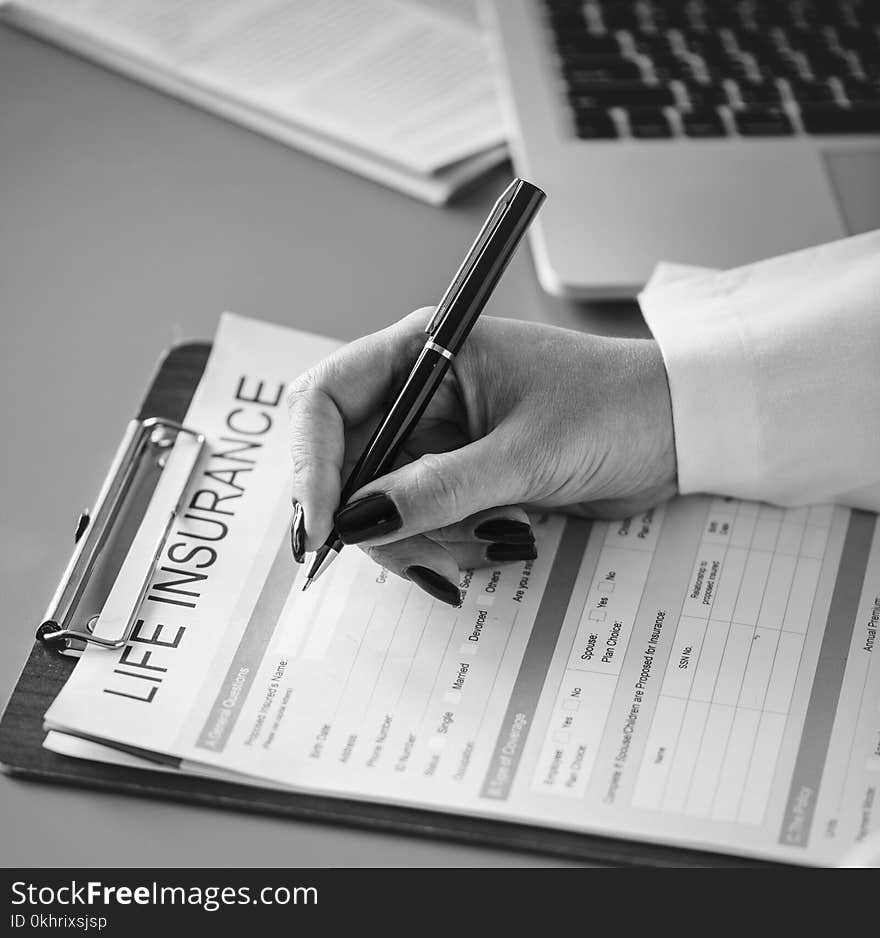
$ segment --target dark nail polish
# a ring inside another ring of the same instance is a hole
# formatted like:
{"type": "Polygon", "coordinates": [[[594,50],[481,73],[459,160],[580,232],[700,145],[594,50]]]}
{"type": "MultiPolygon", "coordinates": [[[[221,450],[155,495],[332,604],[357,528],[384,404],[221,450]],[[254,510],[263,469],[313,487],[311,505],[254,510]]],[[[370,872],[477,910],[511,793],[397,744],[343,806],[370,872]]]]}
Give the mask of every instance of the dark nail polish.
{"type": "Polygon", "coordinates": [[[356,544],[363,541],[393,533],[402,526],[402,520],[392,500],[383,493],[376,493],[365,497],[347,505],[337,512],[334,520],[337,532],[342,541],[347,544],[356,544]]]}
{"type": "Polygon", "coordinates": [[[474,530],[474,534],[479,539],[507,544],[533,544],[535,539],[530,524],[510,519],[490,519],[477,526],[474,530]]]}
{"type": "Polygon", "coordinates": [[[297,563],[303,563],[305,556],[305,533],[304,512],[301,504],[297,501],[295,505],[293,519],[291,527],[291,548],[294,559],[297,563]]]}
{"type": "Polygon", "coordinates": [[[488,546],[486,550],[486,556],[489,561],[502,563],[509,562],[532,560],[537,559],[537,551],[534,544],[515,544],[493,543],[488,546]]]}
{"type": "Polygon", "coordinates": [[[411,581],[435,598],[450,605],[458,607],[461,603],[461,593],[457,586],[435,571],[427,567],[419,565],[413,565],[405,568],[404,572],[411,581]]]}

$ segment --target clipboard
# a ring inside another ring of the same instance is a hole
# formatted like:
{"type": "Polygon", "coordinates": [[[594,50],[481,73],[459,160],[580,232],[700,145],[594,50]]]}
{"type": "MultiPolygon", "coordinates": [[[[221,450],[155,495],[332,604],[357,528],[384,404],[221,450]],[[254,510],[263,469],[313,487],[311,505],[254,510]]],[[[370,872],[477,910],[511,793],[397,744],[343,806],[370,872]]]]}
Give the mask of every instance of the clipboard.
{"type": "Polygon", "coordinates": [[[118,635],[103,639],[90,635],[89,624],[97,615],[138,527],[138,512],[142,513],[163,467],[162,452],[180,431],[198,437],[198,429],[184,426],[185,414],[209,357],[210,343],[188,343],[175,346],[163,356],[137,415],[126,430],[93,512],[82,515],[77,525],[75,550],[43,622],[38,625],[36,641],[0,722],[0,764],[14,777],[353,827],[456,841],[461,843],[553,855],[596,864],[619,866],[675,867],[784,868],[781,863],[552,829],[533,825],[317,795],[273,790],[228,782],[125,767],[62,756],[43,748],[43,716],[76,665],[76,658],[87,640],[123,645],[132,621],[130,617],[118,635]]]}

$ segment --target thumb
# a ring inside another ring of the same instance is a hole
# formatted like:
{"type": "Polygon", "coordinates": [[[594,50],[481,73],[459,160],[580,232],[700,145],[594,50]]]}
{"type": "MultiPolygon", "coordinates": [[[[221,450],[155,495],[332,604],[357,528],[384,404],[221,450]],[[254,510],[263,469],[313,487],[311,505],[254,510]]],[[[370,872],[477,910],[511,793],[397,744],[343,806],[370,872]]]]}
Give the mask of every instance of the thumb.
{"type": "Polygon", "coordinates": [[[335,515],[336,530],[344,543],[377,545],[428,532],[456,523],[483,509],[516,503],[521,495],[515,476],[498,456],[504,451],[496,431],[466,446],[448,452],[427,454],[363,487],[335,515]]]}

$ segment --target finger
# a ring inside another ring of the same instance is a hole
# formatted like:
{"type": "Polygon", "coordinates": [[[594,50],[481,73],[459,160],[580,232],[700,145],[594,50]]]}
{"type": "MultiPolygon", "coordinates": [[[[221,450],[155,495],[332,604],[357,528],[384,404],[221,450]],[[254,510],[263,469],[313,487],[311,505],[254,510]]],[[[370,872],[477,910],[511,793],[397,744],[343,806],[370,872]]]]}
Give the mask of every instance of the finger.
{"type": "Polygon", "coordinates": [[[446,527],[486,509],[519,501],[522,486],[515,472],[511,471],[500,454],[505,451],[504,434],[497,430],[471,444],[448,452],[427,454],[363,487],[335,516],[336,529],[344,542],[379,544],[446,527]]]}
{"type": "Polygon", "coordinates": [[[458,606],[461,600],[459,587],[460,569],[452,554],[439,544],[423,536],[414,536],[386,545],[365,549],[372,559],[390,571],[409,580],[436,599],[453,606],[458,606]]]}
{"type": "Polygon", "coordinates": [[[431,538],[440,542],[470,542],[474,541],[509,544],[534,544],[535,539],[528,514],[519,506],[503,506],[478,512],[458,522],[427,533],[431,538]]]}
{"type": "Polygon", "coordinates": [[[292,493],[294,503],[297,507],[296,518],[300,528],[299,538],[306,550],[315,550],[328,538],[332,524],[332,514],[339,501],[341,486],[340,472],[344,454],[344,427],[342,418],[333,401],[327,396],[317,391],[302,391],[290,403],[290,448],[293,474],[292,493]]]}
{"type": "Polygon", "coordinates": [[[386,329],[347,345],[292,382],[287,391],[290,443],[293,471],[292,498],[302,506],[306,548],[313,551],[325,541],[332,527],[332,515],[338,506],[345,449],[345,426],[361,422],[380,406],[398,381],[402,369],[409,367],[424,339],[423,329],[431,310],[426,309],[417,311],[386,329]]]}
{"type": "MultiPolygon", "coordinates": [[[[453,558],[461,570],[490,567],[496,567],[512,563],[521,563],[537,559],[537,552],[535,544],[518,544],[486,543],[475,541],[459,542],[446,542],[441,545],[453,558]]],[[[392,544],[385,547],[373,548],[373,550],[383,550],[392,544]]]]}
{"type": "Polygon", "coordinates": [[[537,559],[535,544],[513,544],[485,543],[477,541],[462,541],[439,543],[421,534],[398,541],[364,549],[373,560],[390,571],[411,581],[442,601],[451,602],[456,597],[450,586],[457,588],[461,570],[500,566],[511,563],[520,563],[537,559]]]}

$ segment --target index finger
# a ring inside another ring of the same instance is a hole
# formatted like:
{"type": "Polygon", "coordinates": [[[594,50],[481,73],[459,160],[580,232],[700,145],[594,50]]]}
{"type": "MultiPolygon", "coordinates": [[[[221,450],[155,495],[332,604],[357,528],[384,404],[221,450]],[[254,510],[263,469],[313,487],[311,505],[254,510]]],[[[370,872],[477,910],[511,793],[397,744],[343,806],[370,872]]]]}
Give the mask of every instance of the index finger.
{"type": "Polygon", "coordinates": [[[424,340],[424,328],[433,310],[427,308],[418,310],[391,326],[350,343],[320,362],[289,385],[287,391],[290,447],[293,477],[292,496],[302,507],[306,550],[315,550],[325,542],[333,526],[333,514],[339,505],[346,427],[360,423],[381,407],[404,370],[409,368],[424,340]]]}

